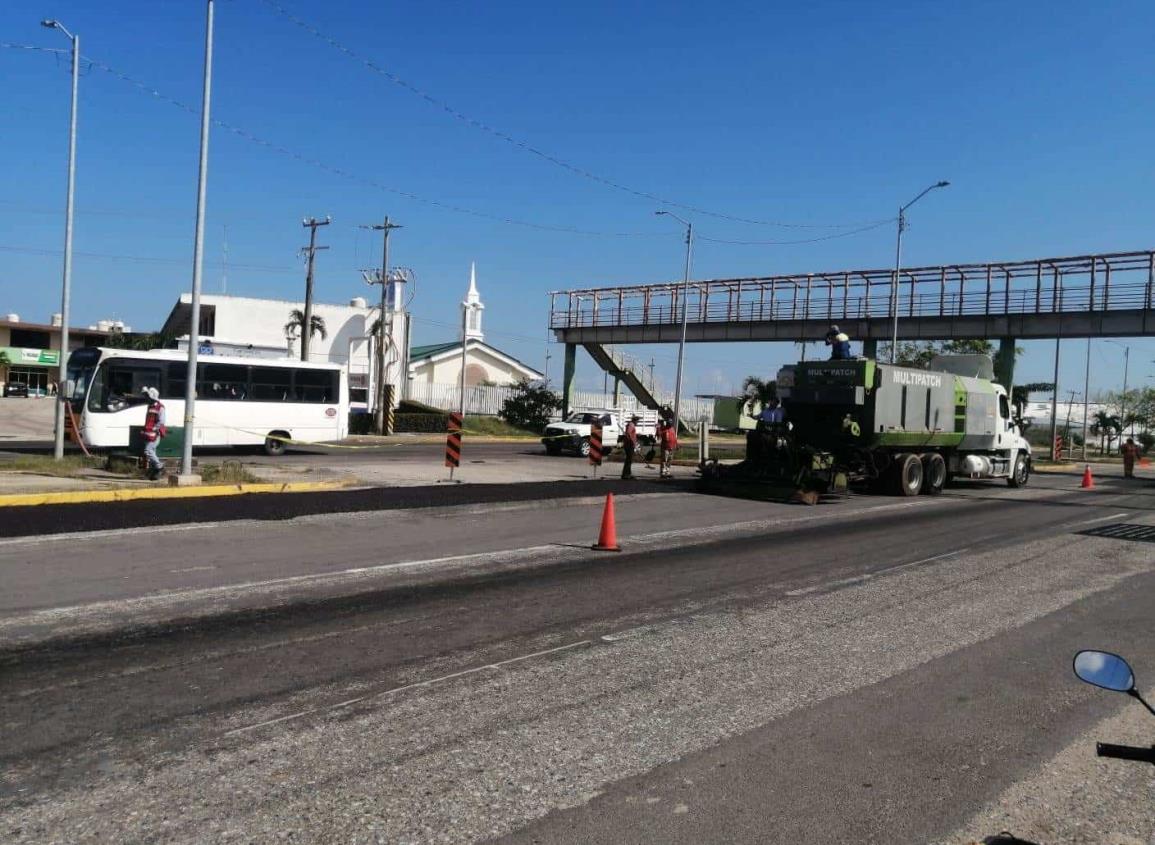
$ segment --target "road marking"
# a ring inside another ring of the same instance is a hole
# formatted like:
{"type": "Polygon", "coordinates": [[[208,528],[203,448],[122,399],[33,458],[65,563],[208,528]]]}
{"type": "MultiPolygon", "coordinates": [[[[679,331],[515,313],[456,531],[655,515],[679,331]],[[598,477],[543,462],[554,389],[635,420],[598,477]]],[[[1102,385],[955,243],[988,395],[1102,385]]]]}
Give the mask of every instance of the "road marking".
{"type": "Polygon", "coordinates": [[[928,563],[961,555],[970,550],[968,547],[917,560],[888,567],[860,575],[808,587],[787,591],[785,595],[791,597],[802,596],[839,587],[866,582],[881,576],[928,563]]]}
{"type": "Polygon", "coordinates": [[[1117,519],[1129,516],[1131,512],[1123,512],[1095,518],[1074,523],[1073,526],[1079,526],[1086,525],[1109,520],[1117,519]]]}
{"type": "Polygon", "coordinates": [[[429,679],[350,699],[328,706],[312,708],[272,719],[226,731],[222,736],[228,737],[276,724],[299,719],[312,714],[327,712],[343,708],[362,701],[383,697],[418,688],[431,686],[450,680],[490,670],[495,670],[517,663],[593,644],[589,639],[535,652],[429,679]]]}
{"type": "Polygon", "coordinates": [[[171,570],[169,571],[174,574],[200,571],[210,571],[218,568],[215,566],[196,566],[171,570]]]}

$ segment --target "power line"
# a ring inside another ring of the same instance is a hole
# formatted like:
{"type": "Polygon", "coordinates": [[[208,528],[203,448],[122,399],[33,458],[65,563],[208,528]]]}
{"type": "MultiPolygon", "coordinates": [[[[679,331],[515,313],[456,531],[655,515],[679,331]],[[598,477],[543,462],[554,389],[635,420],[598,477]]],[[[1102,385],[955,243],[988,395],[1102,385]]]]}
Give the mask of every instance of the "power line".
{"type": "Polygon", "coordinates": [[[455,119],[580,177],[643,199],[718,219],[741,223],[788,228],[824,228],[831,229],[855,227],[882,221],[864,221],[834,224],[809,224],[753,219],[711,211],[628,186],[592,172],[540,149],[484,122],[468,115],[353,50],[290,12],[273,0],[260,0],[278,15],[374,72],[446,113],[455,119]]]}
{"type": "Polygon", "coordinates": [[[718,244],[751,246],[758,245],[791,245],[812,243],[853,236],[893,223],[893,218],[876,222],[847,232],[843,232],[812,238],[792,240],[737,240],[721,239],[700,235],[695,236],[699,240],[718,244]]]}
{"type": "MultiPolygon", "coordinates": [[[[74,256],[104,260],[128,261],[139,263],[187,265],[187,260],[131,255],[111,254],[75,251],[74,256]]],[[[58,256],[62,254],[62,250],[41,249],[35,248],[0,245],[0,251],[13,253],[42,256],[58,256]]],[[[290,272],[292,268],[267,265],[229,263],[230,269],[240,269],[258,272],[274,272],[279,273],[290,272]]],[[[218,263],[209,266],[222,266],[218,263]]]]}
{"type": "MultiPolygon", "coordinates": [[[[212,124],[246,140],[284,156],[345,179],[417,202],[449,211],[502,223],[544,231],[591,236],[612,237],[666,237],[666,235],[646,232],[615,232],[584,230],[579,228],[541,224],[484,212],[475,209],[431,199],[366,178],[307,155],[295,151],[214,117],[212,124]]],[[[104,63],[91,59],[87,59],[91,66],[107,73],[135,87],[142,92],[193,115],[200,114],[197,109],[119,71],[104,63]]]]}

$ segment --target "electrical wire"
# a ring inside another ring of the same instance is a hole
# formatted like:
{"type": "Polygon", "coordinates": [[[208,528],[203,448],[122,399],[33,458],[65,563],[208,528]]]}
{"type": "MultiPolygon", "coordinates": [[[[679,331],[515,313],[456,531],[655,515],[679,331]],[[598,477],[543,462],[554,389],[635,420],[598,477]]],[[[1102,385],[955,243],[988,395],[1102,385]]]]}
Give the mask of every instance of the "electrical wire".
{"type": "MultiPolygon", "coordinates": [[[[73,256],[94,259],[124,261],[139,263],[181,265],[186,265],[188,260],[156,257],[74,251],[73,256]]],[[[0,251],[4,252],[40,256],[58,256],[63,254],[62,250],[45,249],[0,245],[0,251]]],[[[258,272],[269,272],[282,273],[291,271],[293,268],[269,265],[241,264],[231,262],[227,265],[231,269],[240,269],[258,272]]],[[[207,266],[218,267],[223,265],[219,263],[206,263],[207,266]]]]}
{"type": "Polygon", "coordinates": [[[446,113],[455,119],[582,178],[633,196],[698,214],[732,222],[797,229],[832,229],[851,228],[885,221],[862,221],[832,224],[811,224],[753,219],[713,211],[667,198],[628,186],[597,174],[542,150],[486,123],[468,115],[353,50],[287,10],[274,0],[260,0],[281,17],[332,47],[363,66],[446,113]]]}
{"type": "MultiPolygon", "coordinates": [[[[667,237],[665,234],[646,232],[618,232],[587,230],[572,227],[543,224],[488,213],[462,206],[428,198],[369,179],[261,137],[242,128],[213,117],[212,124],[243,139],[286,157],[347,180],[420,203],[448,211],[501,223],[543,231],[591,236],[623,238],[632,237],[667,237]]],[[[193,115],[199,115],[199,109],[169,96],[150,86],[102,62],[87,58],[91,66],[135,87],[144,93],[193,115]]]]}
{"type": "Polygon", "coordinates": [[[873,223],[847,232],[843,232],[812,238],[792,240],[736,240],[722,239],[701,235],[695,235],[697,240],[713,243],[728,245],[752,246],[759,245],[791,245],[812,243],[848,237],[870,231],[895,222],[895,218],[891,218],[873,223]]]}

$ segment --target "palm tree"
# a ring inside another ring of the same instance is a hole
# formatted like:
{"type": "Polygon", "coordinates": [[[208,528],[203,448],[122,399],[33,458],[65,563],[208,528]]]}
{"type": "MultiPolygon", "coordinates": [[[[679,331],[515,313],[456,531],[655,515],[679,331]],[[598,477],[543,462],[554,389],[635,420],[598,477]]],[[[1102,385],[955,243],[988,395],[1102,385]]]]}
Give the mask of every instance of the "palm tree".
{"type": "MultiPolygon", "coordinates": [[[[291,339],[295,339],[301,336],[301,331],[305,321],[304,312],[300,309],[293,309],[290,313],[289,321],[285,324],[284,329],[286,336],[291,339]]],[[[311,316],[309,338],[319,335],[322,340],[327,339],[327,329],[323,317],[315,314],[311,316]]],[[[302,350],[302,360],[304,359],[302,350]]]]}
{"type": "Polygon", "coordinates": [[[1093,428],[1101,438],[1101,454],[1109,454],[1113,442],[1121,431],[1123,426],[1119,416],[1103,410],[1094,413],[1095,422],[1093,428]],[[1105,450],[1103,446],[1104,440],[1106,444],[1105,450]]]}
{"type": "Polygon", "coordinates": [[[756,376],[750,375],[743,380],[743,397],[739,401],[739,411],[752,416],[755,412],[755,403],[757,403],[764,408],[772,398],[777,399],[777,385],[775,380],[764,380],[756,376]]]}

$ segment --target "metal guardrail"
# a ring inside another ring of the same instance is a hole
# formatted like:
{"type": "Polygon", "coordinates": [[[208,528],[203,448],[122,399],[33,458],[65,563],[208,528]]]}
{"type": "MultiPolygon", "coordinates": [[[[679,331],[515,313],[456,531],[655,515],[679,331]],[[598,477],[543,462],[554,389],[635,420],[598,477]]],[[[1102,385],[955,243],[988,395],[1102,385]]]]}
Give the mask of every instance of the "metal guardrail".
{"type": "MultiPolygon", "coordinates": [[[[1155,308],[1155,250],[998,263],[905,268],[899,273],[898,314],[903,317],[989,316],[1096,312],[1155,308]]],[[[741,323],[795,320],[848,320],[891,316],[894,269],[744,278],[691,282],[687,302],[691,323],[741,323]]],[[[681,321],[680,282],[550,292],[550,328],[668,325],[681,321]]]]}

